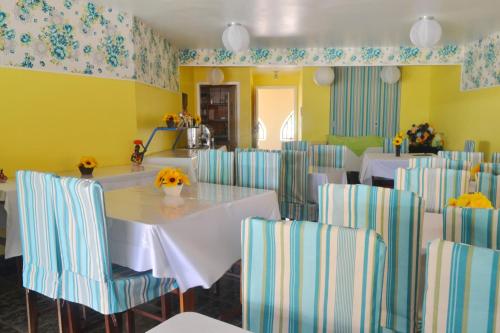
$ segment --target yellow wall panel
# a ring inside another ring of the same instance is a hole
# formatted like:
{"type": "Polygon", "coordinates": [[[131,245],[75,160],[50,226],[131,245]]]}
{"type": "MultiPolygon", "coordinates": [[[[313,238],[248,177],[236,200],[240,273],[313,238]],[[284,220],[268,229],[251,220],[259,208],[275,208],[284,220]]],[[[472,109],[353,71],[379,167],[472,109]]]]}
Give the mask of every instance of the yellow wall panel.
{"type": "Polygon", "coordinates": [[[319,86],[315,84],[313,80],[315,72],[317,68],[313,67],[304,67],[302,71],[302,80],[301,84],[302,92],[302,139],[320,143],[325,143],[329,133],[330,105],[330,91],[332,89],[328,86],[319,86]]]}

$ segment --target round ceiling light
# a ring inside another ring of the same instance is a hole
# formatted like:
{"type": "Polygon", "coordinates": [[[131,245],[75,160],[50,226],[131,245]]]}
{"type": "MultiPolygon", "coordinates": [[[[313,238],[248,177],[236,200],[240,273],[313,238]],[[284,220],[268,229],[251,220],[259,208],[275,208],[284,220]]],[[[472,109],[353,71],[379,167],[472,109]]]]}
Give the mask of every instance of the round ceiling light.
{"type": "Polygon", "coordinates": [[[223,71],[219,68],[214,68],[210,70],[208,74],[208,82],[212,85],[217,85],[221,84],[224,80],[224,75],[223,71]]]}
{"type": "Polygon", "coordinates": [[[442,33],[442,29],[440,24],[433,17],[427,16],[422,17],[416,22],[413,25],[410,32],[410,39],[413,44],[418,47],[423,48],[428,48],[432,47],[438,43],[441,37],[442,33]]]}
{"type": "Polygon", "coordinates": [[[329,86],[333,83],[335,76],[333,69],[330,67],[322,67],[318,69],[317,69],[314,74],[314,79],[313,79],[316,84],[320,86],[329,86]]]}
{"type": "Polygon", "coordinates": [[[224,31],[222,37],[223,44],[226,49],[236,53],[240,52],[247,51],[249,47],[250,39],[249,33],[245,27],[238,23],[230,23],[224,31]]]}
{"type": "Polygon", "coordinates": [[[382,81],[388,84],[394,84],[399,81],[400,77],[401,77],[401,73],[398,67],[394,66],[384,66],[381,71],[380,73],[380,77],[382,81]]]}

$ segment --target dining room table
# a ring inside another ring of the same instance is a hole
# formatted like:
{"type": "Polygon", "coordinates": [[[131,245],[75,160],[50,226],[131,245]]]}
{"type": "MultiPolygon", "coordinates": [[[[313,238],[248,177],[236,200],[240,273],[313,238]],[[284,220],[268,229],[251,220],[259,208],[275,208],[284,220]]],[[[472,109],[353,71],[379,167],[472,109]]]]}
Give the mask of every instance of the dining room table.
{"type": "Polygon", "coordinates": [[[346,184],[348,183],[346,170],[342,168],[338,168],[319,166],[310,166],[308,176],[308,198],[309,202],[314,203],[318,203],[318,187],[322,185],[330,183],[339,184],[346,184]]]}
{"type": "Polygon", "coordinates": [[[202,333],[244,333],[249,331],[243,329],[198,313],[192,312],[184,312],[176,315],[148,331],[146,333],[202,333]]]}

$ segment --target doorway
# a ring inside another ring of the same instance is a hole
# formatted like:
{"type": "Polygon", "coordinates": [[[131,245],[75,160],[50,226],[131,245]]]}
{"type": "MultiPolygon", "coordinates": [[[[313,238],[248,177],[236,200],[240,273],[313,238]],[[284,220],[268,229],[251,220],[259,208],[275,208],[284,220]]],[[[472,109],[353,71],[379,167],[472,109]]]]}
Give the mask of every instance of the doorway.
{"type": "Polygon", "coordinates": [[[254,117],[254,146],[260,149],[281,149],[281,142],[295,140],[296,136],[296,91],[295,87],[283,86],[285,87],[273,86],[256,87],[256,105],[254,117]]]}

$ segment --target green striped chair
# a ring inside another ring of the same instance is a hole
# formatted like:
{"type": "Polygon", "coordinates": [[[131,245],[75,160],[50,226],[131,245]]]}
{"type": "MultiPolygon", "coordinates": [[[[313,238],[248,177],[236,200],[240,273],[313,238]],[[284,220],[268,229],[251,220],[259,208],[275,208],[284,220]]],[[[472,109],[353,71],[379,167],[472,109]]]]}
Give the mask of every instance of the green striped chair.
{"type": "Polygon", "coordinates": [[[500,211],[493,209],[462,208],[460,207],[448,207],[444,210],[443,219],[443,239],[454,242],[466,244],[493,249],[500,250],[500,211]]]}
{"type": "Polygon", "coordinates": [[[113,314],[129,310],[136,306],[150,301],[176,289],[177,285],[174,279],[161,279],[153,277],[151,271],[143,272],[136,272],[126,268],[111,265],[108,246],[107,224],[104,205],[103,190],[100,183],[90,180],[71,178],[56,178],[54,182],[55,186],[56,218],[61,254],[62,273],[61,278],[61,297],[67,301],[85,305],[96,311],[105,315],[113,314]]]}
{"type": "Polygon", "coordinates": [[[494,163],[500,164],[500,153],[496,152],[494,152],[493,154],[492,152],[492,157],[491,162],[494,163]]]}
{"type": "Polygon", "coordinates": [[[467,152],[475,152],[475,145],[476,145],[474,140],[466,140],[464,146],[464,151],[467,152]]]}
{"type": "Polygon", "coordinates": [[[425,200],[426,211],[433,213],[442,213],[450,198],[456,198],[463,194],[468,192],[470,172],[463,170],[443,169],[421,168],[406,169],[398,168],[396,171],[396,175],[394,184],[396,189],[406,191],[415,192],[425,200]]]}
{"type": "Polygon", "coordinates": [[[307,152],[309,149],[309,143],[306,141],[284,141],[286,142],[282,142],[282,150],[286,150],[303,151],[307,152]]]}
{"type": "Polygon", "coordinates": [[[240,152],[236,153],[236,185],[238,186],[272,190],[278,191],[281,167],[281,153],[279,152],[251,151],[253,152],[240,152]]]}
{"type": "Polygon", "coordinates": [[[381,237],[371,230],[343,228],[317,223],[296,221],[292,222],[271,221],[255,218],[248,218],[242,222],[242,299],[243,313],[242,320],[243,328],[256,333],[285,332],[379,332],[380,324],[380,307],[386,247],[381,237]]]}
{"type": "Polygon", "coordinates": [[[497,176],[489,173],[479,172],[477,175],[477,190],[485,195],[492,203],[495,208],[500,208],[500,179],[499,181],[500,176],[497,176]]]}
{"type": "MultiPolygon", "coordinates": [[[[393,138],[386,138],[388,137],[384,138],[383,147],[383,153],[395,153],[396,149],[393,143],[393,138]]],[[[409,153],[409,143],[408,138],[404,138],[402,143],[401,146],[401,154],[405,154],[409,153]]]]}
{"type": "Polygon", "coordinates": [[[201,182],[228,185],[234,185],[234,153],[217,150],[207,149],[209,150],[200,150],[198,153],[197,164],[198,162],[198,181],[201,182]]]}
{"type": "Polygon", "coordinates": [[[399,332],[414,332],[416,327],[418,274],[418,257],[420,246],[422,222],[424,211],[424,201],[415,193],[362,185],[350,185],[328,184],[319,187],[319,222],[322,223],[353,228],[367,228],[375,231],[382,236],[387,246],[388,257],[386,261],[382,296],[381,325],[387,329],[399,332]]]}
{"type": "Polygon", "coordinates": [[[500,262],[500,252],[495,250],[483,248],[441,240],[434,240],[427,246],[426,280],[423,311],[423,333],[450,333],[454,332],[471,333],[492,333],[500,331],[500,288],[499,284],[500,262]]]}
{"type": "Polygon", "coordinates": [[[453,151],[439,151],[437,156],[441,157],[454,160],[464,160],[470,162],[472,166],[478,165],[484,161],[484,153],[482,152],[473,152],[453,151]]]}
{"type": "Polygon", "coordinates": [[[466,170],[470,170],[472,166],[471,163],[465,160],[453,160],[445,158],[439,157],[424,157],[420,158],[413,158],[409,159],[409,168],[441,168],[445,169],[466,170]]]}
{"type": "Polygon", "coordinates": [[[500,163],[481,163],[480,166],[480,172],[489,173],[497,176],[500,175],[500,163]]]}
{"type": "Polygon", "coordinates": [[[326,167],[338,168],[340,169],[344,168],[346,151],[346,146],[342,145],[311,145],[309,149],[309,165],[313,166],[326,167]]]}

